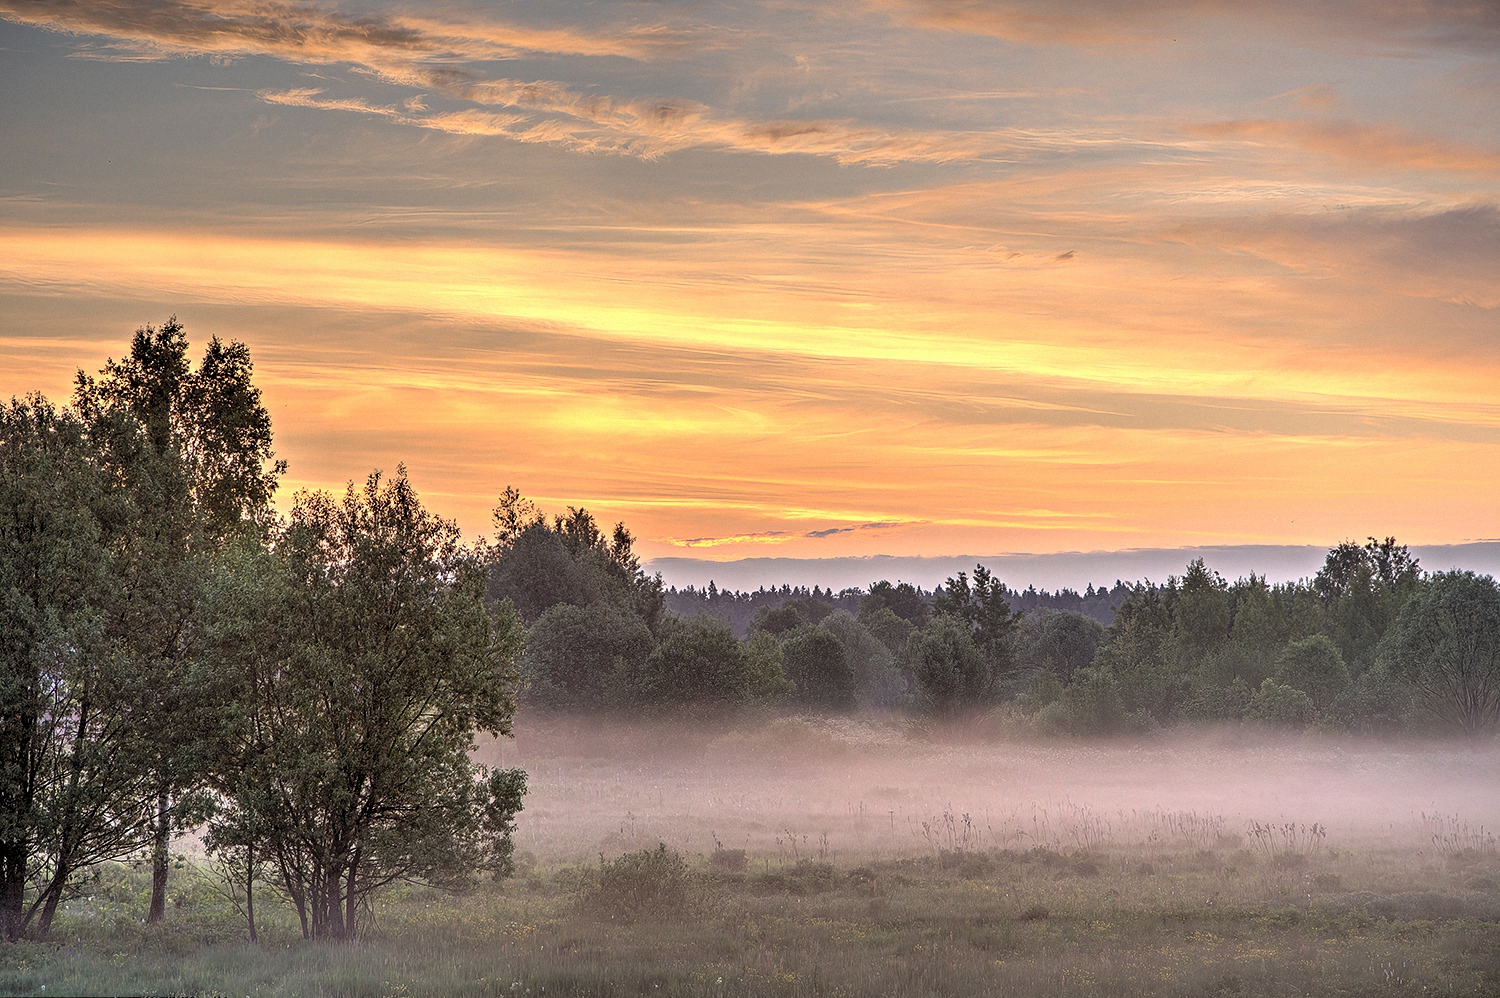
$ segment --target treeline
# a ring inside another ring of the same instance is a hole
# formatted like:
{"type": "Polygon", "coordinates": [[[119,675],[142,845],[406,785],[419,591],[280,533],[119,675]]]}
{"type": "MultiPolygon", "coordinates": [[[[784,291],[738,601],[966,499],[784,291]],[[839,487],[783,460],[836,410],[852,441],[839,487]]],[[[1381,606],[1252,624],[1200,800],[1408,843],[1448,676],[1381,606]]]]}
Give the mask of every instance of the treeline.
{"type": "Polygon", "coordinates": [[[368,921],[375,892],[396,879],[463,888],[482,872],[509,870],[512,824],[526,786],[519,771],[486,772],[469,761],[476,731],[508,733],[521,678],[515,666],[525,628],[510,606],[485,602],[492,549],[461,544],[456,526],[425,511],[403,472],[390,480],[376,474],[344,495],[301,494],[285,519],[275,516],[270,503],[285,465],[273,457],[271,429],[244,345],[213,340],[194,369],[184,332],[175,321],[136,333],[129,355],[94,378],[80,372],[71,405],[60,408],[38,394],[0,406],[0,937],[45,937],[64,902],[84,887],[89,870],[109,860],[141,860],[153,867],[149,921],[164,918],[171,835],[197,827],[237,896],[253,940],[258,884],[295,908],[306,936],[342,940],[368,921]]]}
{"type": "Polygon", "coordinates": [[[1500,589],[1490,577],[1463,572],[1424,574],[1406,548],[1390,538],[1335,546],[1314,579],[1275,585],[1253,575],[1230,583],[1195,560],[1180,578],[1088,590],[1085,597],[1113,610],[1109,627],[1077,609],[1053,609],[1032,590],[1018,594],[980,565],[929,593],[905,583],[875,582],[868,590],[764,589],[749,594],[707,590],[666,591],[640,570],[622,524],[608,541],[582,509],[548,521],[512,492],[501,508],[502,536],[491,593],[516,603],[528,623],[526,701],[546,710],[702,710],[752,706],[841,711],[890,708],[942,717],[1005,709],[1011,717],[1038,732],[1092,734],[1143,731],[1183,722],[1242,721],[1283,727],[1394,731],[1448,725],[1476,738],[1492,732],[1500,715],[1500,589]],[[664,610],[668,606],[701,608],[689,618],[664,610]]]}
{"type": "MultiPolygon", "coordinates": [[[[739,637],[747,636],[756,613],[764,609],[775,608],[789,601],[810,599],[824,604],[831,609],[856,614],[867,590],[852,588],[836,591],[819,587],[794,587],[788,584],[768,589],[763,586],[752,592],[719,589],[711,579],[707,587],[700,588],[690,585],[682,589],[670,587],[664,591],[666,608],[680,617],[706,613],[726,623],[739,637]]],[[[1025,591],[1005,590],[1005,599],[1012,610],[1020,612],[1071,611],[1088,616],[1106,626],[1112,623],[1116,612],[1133,590],[1129,584],[1117,580],[1112,587],[1088,585],[1082,594],[1065,586],[1054,592],[1029,586],[1025,591]]],[[[916,592],[930,604],[935,594],[917,587],[916,592]]]]}

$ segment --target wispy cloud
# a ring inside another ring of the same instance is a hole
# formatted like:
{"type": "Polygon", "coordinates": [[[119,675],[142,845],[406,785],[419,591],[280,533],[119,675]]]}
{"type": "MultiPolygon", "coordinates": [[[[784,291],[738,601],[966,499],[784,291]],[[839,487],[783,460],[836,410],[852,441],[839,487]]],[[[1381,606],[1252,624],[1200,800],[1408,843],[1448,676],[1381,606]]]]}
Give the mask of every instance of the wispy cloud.
{"type": "Polygon", "coordinates": [[[1281,120],[1256,119],[1206,123],[1183,126],[1185,133],[1206,138],[1235,140],[1257,145],[1293,147],[1342,159],[1354,163],[1391,170],[1452,172],[1492,179],[1500,178],[1500,151],[1453,141],[1392,126],[1365,124],[1347,121],[1281,120]]]}
{"type": "MultiPolygon", "coordinates": [[[[1017,129],[974,131],[888,128],[846,119],[757,119],[725,114],[696,101],[676,97],[624,98],[580,90],[558,81],[488,78],[467,64],[532,53],[645,57],[680,40],[679,33],[661,27],[631,28],[600,35],[489,24],[455,24],[410,17],[360,19],[309,6],[241,0],[223,4],[135,0],[100,5],[73,0],[56,3],[0,0],[0,16],[69,33],[109,36],[111,49],[94,55],[135,60],[187,55],[267,55],[299,64],[352,63],[387,82],[436,92],[480,107],[426,112],[416,105],[398,109],[360,97],[333,97],[312,89],[262,89],[258,95],[267,103],[382,116],[400,124],[461,135],[498,136],[521,142],[553,144],[579,152],[657,158],[670,152],[697,147],[775,155],[798,154],[825,157],[850,165],[1000,161],[1051,151],[1103,146],[1122,141],[1116,136],[1017,129]],[[495,114],[481,109],[496,105],[522,114],[495,114]]],[[[698,40],[694,46],[699,55],[712,44],[698,40]]]]}
{"type": "Polygon", "coordinates": [[[893,11],[925,27],[989,35],[1031,44],[1113,45],[1171,39],[1181,32],[1227,20],[1247,22],[1302,36],[1300,40],[1308,44],[1339,45],[1354,39],[1372,39],[1392,44],[1434,43],[1447,46],[1493,50],[1500,42],[1500,9],[1491,3],[1468,0],[1430,0],[1420,3],[1390,3],[1380,0],[1142,0],[866,0],[875,7],[893,11]],[[1319,34],[1307,35],[1309,27],[1324,29],[1319,34]]]}
{"type": "Polygon", "coordinates": [[[116,47],[144,57],[195,55],[264,55],[311,64],[356,63],[388,72],[399,79],[421,62],[504,58],[526,53],[608,55],[641,58],[675,39],[661,27],[629,28],[592,35],[567,29],[541,29],[501,23],[447,23],[420,17],[354,17],[306,3],[288,3],[275,0],[224,0],[215,3],[190,0],[0,0],[0,16],[15,21],[81,35],[102,35],[112,38],[116,47]]]}

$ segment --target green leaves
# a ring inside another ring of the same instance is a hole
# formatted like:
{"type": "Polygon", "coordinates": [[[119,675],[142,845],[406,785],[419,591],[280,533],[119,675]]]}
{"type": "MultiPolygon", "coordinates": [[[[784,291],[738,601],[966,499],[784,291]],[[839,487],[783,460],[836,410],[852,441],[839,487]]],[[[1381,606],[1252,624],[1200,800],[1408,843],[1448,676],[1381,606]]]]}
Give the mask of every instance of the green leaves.
{"type": "Polygon", "coordinates": [[[393,479],[376,474],[338,499],[321,493],[299,497],[286,527],[276,535],[267,561],[245,560],[228,583],[243,603],[221,602],[215,631],[230,679],[222,733],[221,792],[236,804],[225,821],[258,829],[267,850],[285,867],[289,895],[303,898],[311,935],[344,938],[354,934],[362,899],[396,878],[463,887],[477,869],[508,867],[508,835],[524,789],[524,774],[491,774],[486,781],[468,758],[477,730],[508,734],[519,678],[514,661],[522,633],[519,618],[503,604],[493,613],[484,604],[484,568],[478,553],[461,545],[455,524],[427,512],[400,468],[393,479]]]}
{"type": "Polygon", "coordinates": [[[1403,607],[1394,627],[1381,646],[1380,664],[1391,674],[1414,688],[1420,700],[1431,712],[1459,726],[1472,738],[1493,732],[1500,721],[1500,587],[1493,578],[1465,571],[1435,573],[1421,583],[1403,607]]]}

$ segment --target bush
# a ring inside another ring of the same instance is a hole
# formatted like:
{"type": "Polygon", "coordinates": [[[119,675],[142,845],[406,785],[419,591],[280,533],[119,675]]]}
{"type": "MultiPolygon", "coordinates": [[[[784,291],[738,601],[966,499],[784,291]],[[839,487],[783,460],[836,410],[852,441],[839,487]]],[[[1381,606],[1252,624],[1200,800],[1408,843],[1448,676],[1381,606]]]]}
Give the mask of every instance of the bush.
{"type": "Polygon", "coordinates": [[[629,705],[631,686],[652,649],[653,639],[645,624],[629,609],[605,601],[584,606],[561,603],[543,612],[528,632],[526,652],[521,663],[529,678],[524,700],[533,706],[556,710],[591,710],[629,705]]]}
{"type": "Polygon", "coordinates": [[[993,676],[990,665],[975,645],[968,623],[948,616],[937,616],[926,627],[910,636],[906,649],[906,661],[916,682],[918,696],[923,705],[937,713],[950,714],[962,709],[980,706],[990,697],[993,676]]]}
{"type": "Polygon", "coordinates": [[[754,700],[766,684],[766,662],[752,658],[746,648],[724,623],[704,613],[690,618],[668,621],[663,627],[662,639],[646,660],[636,695],[642,704],[656,707],[691,706],[718,708],[741,706],[754,700]]]}
{"type": "Polygon", "coordinates": [[[1247,718],[1279,726],[1302,727],[1310,723],[1315,715],[1315,706],[1311,697],[1304,691],[1278,682],[1274,679],[1266,679],[1255,694],[1246,713],[1247,718]]]}
{"type": "Polygon", "coordinates": [[[1051,733],[1089,734],[1108,734],[1117,732],[1128,726],[1120,695],[1118,682],[1110,672],[1101,668],[1090,667],[1079,671],[1073,683],[1064,688],[1058,699],[1040,711],[1037,716],[1038,724],[1043,731],[1051,733]]]}
{"type": "Polygon", "coordinates": [[[1252,702],[1254,694],[1248,685],[1236,676],[1231,684],[1225,685],[1201,685],[1184,701],[1179,710],[1180,716],[1186,720],[1203,721],[1238,720],[1244,717],[1252,702]]]}
{"type": "Polygon", "coordinates": [[[851,709],[855,704],[855,675],[842,644],[833,634],[820,627],[805,627],[789,634],[782,646],[785,670],[795,687],[794,699],[808,706],[836,710],[851,709]]]}
{"type": "Polygon", "coordinates": [[[1318,712],[1326,711],[1350,686],[1350,675],[1338,647],[1326,635],[1319,634],[1288,644],[1278,658],[1274,678],[1277,683],[1296,688],[1308,694],[1318,712]]]}
{"type": "Polygon", "coordinates": [[[687,914],[694,906],[694,879],[682,856],[660,843],[656,849],[627,853],[612,861],[601,861],[598,882],[585,896],[587,906],[600,913],[616,917],[661,917],[687,914]]]}

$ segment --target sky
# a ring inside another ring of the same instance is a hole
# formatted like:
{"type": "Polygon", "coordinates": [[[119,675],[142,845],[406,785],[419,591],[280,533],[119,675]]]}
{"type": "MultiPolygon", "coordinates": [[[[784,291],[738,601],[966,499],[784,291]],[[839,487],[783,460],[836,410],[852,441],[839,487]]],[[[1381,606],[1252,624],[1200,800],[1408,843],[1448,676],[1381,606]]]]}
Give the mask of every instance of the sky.
{"type": "Polygon", "coordinates": [[[918,556],[1238,545],[1323,545],[1374,534],[1434,546],[1500,538],[1500,2],[1493,0],[1036,0],[346,2],[0,0],[0,398],[38,390],[64,402],[74,373],[124,352],[135,328],[178,315],[197,349],[212,335],[248,343],[288,471],[279,501],[404,464],[429,507],[477,533],[506,485],[555,511],[574,504],[630,526],[647,558],[918,556]]]}

